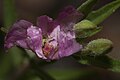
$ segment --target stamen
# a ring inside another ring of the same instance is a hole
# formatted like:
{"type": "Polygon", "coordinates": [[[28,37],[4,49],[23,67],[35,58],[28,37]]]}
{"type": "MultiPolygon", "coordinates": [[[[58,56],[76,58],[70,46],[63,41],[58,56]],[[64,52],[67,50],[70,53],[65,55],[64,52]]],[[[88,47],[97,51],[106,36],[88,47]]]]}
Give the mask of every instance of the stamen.
{"type": "Polygon", "coordinates": [[[44,48],[43,46],[43,51],[45,56],[48,56],[50,52],[54,49],[52,45],[50,45],[47,43],[46,42],[44,48]]]}

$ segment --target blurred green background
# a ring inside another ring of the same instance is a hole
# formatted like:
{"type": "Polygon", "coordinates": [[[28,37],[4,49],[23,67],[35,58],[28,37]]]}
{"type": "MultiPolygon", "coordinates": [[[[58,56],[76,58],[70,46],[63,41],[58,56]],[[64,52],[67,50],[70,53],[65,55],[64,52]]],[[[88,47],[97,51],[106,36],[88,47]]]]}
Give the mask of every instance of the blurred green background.
{"type": "MultiPolygon", "coordinates": [[[[48,80],[46,79],[41,79],[38,77],[43,77],[41,73],[40,74],[41,70],[42,70],[46,72],[55,78],[55,80],[89,80],[120,80],[120,73],[116,73],[102,69],[91,66],[87,66],[79,64],[78,64],[76,60],[75,60],[71,57],[62,59],[54,63],[46,64],[47,65],[42,64],[42,65],[36,62],[35,62],[38,66],[40,69],[40,71],[38,71],[38,74],[28,67],[28,61],[25,56],[24,51],[22,51],[19,49],[15,47],[10,50],[9,49],[9,53],[6,53],[3,47],[4,39],[5,34],[4,33],[0,31],[0,80],[48,80]]],[[[76,8],[86,0],[0,0],[0,27],[10,28],[13,23],[18,20],[23,19],[27,20],[35,24],[36,24],[36,18],[39,16],[43,15],[47,15],[51,17],[55,18],[60,10],[64,7],[68,5],[72,5],[76,7],[76,8]]],[[[93,37],[89,38],[89,40],[99,38],[106,38],[112,40],[114,44],[114,48],[110,54],[108,55],[111,57],[116,59],[120,59],[120,42],[119,44],[120,38],[120,9],[119,9],[101,24],[100,25],[104,26],[103,30],[99,33],[93,37]]],[[[96,5],[95,4],[94,10],[110,2],[115,0],[105,0],[103,1],[99,0],[96,5]]]]}

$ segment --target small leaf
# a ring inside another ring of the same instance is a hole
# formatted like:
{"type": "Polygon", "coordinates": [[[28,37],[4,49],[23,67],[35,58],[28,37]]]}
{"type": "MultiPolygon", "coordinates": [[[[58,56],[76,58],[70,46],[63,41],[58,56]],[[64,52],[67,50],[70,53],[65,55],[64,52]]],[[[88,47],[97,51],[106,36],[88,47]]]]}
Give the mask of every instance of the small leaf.
{"type": "Polygon", "coordinates": [[[78,6],[77,10],[81,12],[85,15],[87,15],[92,9],[92,8],[98,0],[87,0],[87,1],[82,4],[79,8],[78,6]]]}
{"type": "Polygon", "coordinates": [[[92,11],[91,14],[90,12],[86,18],[87,19],[91,21],[97,25],[101,23],[103,21],[114,12],[116,12],[114,11],[120,7],[120,0],[117,0],[112,2],[108,4],[107,4],[101,8],[95,11],[92,11]]]}
{"type": "Polygon", "coordinates": [[[82,39],[90,37],[96,34],[101,31],[102,28],[101,27],[97,27],[93,29],[84,30],[77,32],[76,31],[76,36],[79,40],[79,38],[82,39]]]}

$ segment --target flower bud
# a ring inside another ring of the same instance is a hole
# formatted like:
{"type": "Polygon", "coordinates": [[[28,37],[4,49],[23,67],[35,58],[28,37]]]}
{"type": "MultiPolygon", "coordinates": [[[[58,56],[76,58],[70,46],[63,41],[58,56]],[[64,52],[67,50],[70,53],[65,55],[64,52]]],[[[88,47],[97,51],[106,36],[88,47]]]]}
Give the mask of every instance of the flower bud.
{"type": "Polygon", "coordinates": [[[88,44],[83,51],[85,52],[83,53],[88,52],[85,54],[90,55],[94,56],[108,53],[108,51],[112,49],[112,41],[111,41],[107,39],[96,39],[98,40],[94,40],[88,43],[88,44]]]}
{"type": "Polygon", "coordinates": [[[97,27],[97,25],[96,25],[92,22],[88,20],[82,20],[82,21],[74,25],[74,30],[76,34],[76,37],[79,38],[86,38],[94,35],[100,31],[101,31],[101,27],[97,27]]]}
{"type": "Polygon", "coordinates": [[[82,20],[82,21],[76,24],[75,25],[75,30],[79,31],[80,30],[92,29],[97,27],[94,23],[88,20],[82,20]]]}

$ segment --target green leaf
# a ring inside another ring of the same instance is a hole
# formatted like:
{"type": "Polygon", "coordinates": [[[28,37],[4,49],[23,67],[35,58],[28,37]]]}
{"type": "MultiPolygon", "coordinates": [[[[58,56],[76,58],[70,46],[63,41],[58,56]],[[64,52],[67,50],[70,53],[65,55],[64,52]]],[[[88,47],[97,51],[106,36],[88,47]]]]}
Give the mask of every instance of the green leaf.
{"type": "Polygon", "coordinates": [[[120,7],[120,0],[117,0],[112,2],[108,4],[107,4],[101,8],[95,11],[92,11],[91,14],[90,12],[86,18],[87,19],[91,21],[97,25],[101,23],[103,21],[109,16],[113,13],[116,12],[114,11],[120,7]]]}
{"type": "Polygon", "coordinates": [[[93,29],[83,30],[79,32],[76,32],[76,36],[79,40],[79,38],[82,39],[90,37],[96,34],[101,31],[102,28],[101,27],[97,27],[93,29]]]}
{"type": "Polygon", "coordinates": [[[81,12],[85,15],[87,15],[92,9],[92,8],[98,0],[87,0],[87,1],[82,4],[79,8],[78,6],[77,10],[81,12]]]}
{"type": "Polygon", "coordinates": [[[75,59],[77,59],[79,63],[87,65],[92,65],[98,67],[99,67],[113,71],[118,72],[120,72],[120,61],[119,60],[115,60],[105,55],[93,57],[94,56],[81,56],[77,54],[78,55],[74,55],[75,59]]]}

